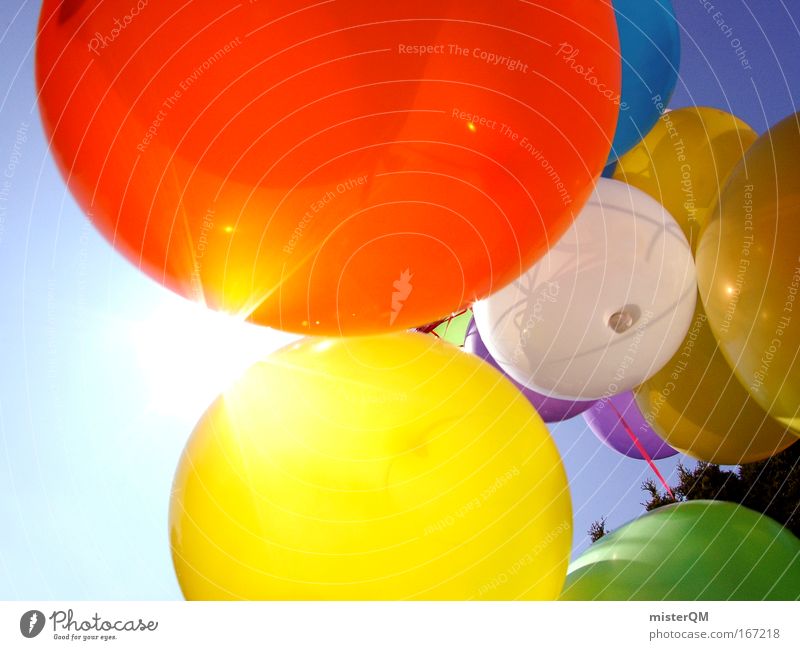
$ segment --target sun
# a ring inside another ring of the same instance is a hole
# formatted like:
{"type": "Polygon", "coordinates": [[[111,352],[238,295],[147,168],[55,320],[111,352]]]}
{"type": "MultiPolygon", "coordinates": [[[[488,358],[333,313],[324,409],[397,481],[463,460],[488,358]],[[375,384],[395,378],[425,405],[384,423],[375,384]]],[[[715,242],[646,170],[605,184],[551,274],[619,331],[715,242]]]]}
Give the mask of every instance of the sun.
{"type": "Polygon", "coordinates": [[[279,348],[299,338],[298,336],[246,323],[242,319],[210,310],[202,306],[177,297],[170,297],[145,319],[131,323],[130,333],[138,365],[149,393],[147,408],[160,414],[196,420],[218,396],[252,365],[279,348]]]}

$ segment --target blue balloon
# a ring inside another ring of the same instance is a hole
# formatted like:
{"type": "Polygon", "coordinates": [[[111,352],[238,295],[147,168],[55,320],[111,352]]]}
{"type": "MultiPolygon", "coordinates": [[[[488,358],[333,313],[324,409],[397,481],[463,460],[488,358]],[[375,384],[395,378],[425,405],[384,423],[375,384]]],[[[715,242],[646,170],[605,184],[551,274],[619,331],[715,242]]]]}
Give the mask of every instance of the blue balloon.
{"type": "Polygon", "coordinates": [[[601,177],[606,178],[613,179],[613,175],[616,170],[617,166],[616,160],[608,163],[601,174],[601,177]]]}
{"type": "Polygon", "coordinates": [[[616,160],[638,143],[652,128],[667,105],[676,86],[680,56],[680,40],[678,24],[670,0],[613,0],[619,33],[622,62],[622,87],[619,118],[608,162],[616,160]]]}

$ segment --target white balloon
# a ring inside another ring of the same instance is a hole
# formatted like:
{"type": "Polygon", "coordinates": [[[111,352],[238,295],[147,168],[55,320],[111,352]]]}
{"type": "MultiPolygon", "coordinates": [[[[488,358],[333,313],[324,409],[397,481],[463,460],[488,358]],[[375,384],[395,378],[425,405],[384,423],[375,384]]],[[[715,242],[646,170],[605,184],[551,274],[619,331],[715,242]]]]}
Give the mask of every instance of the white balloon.
{"type": "Polygon", "coordinates": [[[514,282],[472,307],[478,331],[491,355],[512,378],[537,392],[563,399],[599,399],[634,388],[661,369],[677,351],[687,333],[693,316],[697,292],[695,268],[689,245],[676,221],[659,203],[640,190],[619,181],[601,178],[592,196],[571,227],[542,260],[514,282]]]}

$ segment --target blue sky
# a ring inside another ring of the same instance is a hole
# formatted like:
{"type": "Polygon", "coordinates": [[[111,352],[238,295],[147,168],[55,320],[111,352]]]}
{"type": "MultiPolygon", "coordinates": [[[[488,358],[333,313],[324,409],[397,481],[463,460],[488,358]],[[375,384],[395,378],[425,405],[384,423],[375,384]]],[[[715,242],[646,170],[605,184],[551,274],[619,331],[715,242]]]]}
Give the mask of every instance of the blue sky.
{"type": "MultiPolygon", "coordinates": [[[[167,599],[180,597],[170,561],[167,533],[167,509],[174,468],[185,441],[204,408],[229,379],[255,359],[289,340],[287,335],[230,323],[199,311],[141,275],[96,234],[69,195],[47,150],[35,104],[33,45],[39,1],[5,0],[0,23],[0,170],[8,182],[0,196],[0,599],[167,599]]],[[[800,89],[800,4],[791,0],[675,0],[683,47],[680,79],[671,106],[711,105],[733,112],[760,132],[796,109],[792,89],[800,89]],[[736,57],[734,39],[747,51],[749,70],[736,57]]],[[[642,513],[640,483],[652,474],[645,463],[626,459],[600,445],[579,418],[553,428],[569,475],[575,514],[575,553],[587,545],[585,530],[593,520],[605,515],[612,529],[642,513]]],[[[671,475],[679,457],[658,462],[662,472],[671,475]]]]}

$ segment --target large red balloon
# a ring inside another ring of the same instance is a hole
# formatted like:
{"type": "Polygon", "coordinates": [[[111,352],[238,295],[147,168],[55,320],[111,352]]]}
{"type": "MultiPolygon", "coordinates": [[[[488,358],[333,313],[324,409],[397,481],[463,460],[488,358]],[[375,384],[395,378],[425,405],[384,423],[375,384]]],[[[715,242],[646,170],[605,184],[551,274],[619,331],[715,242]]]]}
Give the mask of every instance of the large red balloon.
{"type": "Polygon", "coordinates": [[[435,320],[504,286],[537,260],[568,226],[586,198],[607,157],[616,122],[620,72],[616,26],[609,0],[564,0],[468,2],[461,0],[329,0],[194,0],[185,3],[148,0],[44,0],[37,46],[37,74],[43,120],[68,185],[96,226],[134,263],[176,292],[267,325],[319,334],[353,334],[407,328],[435,320]]]}

